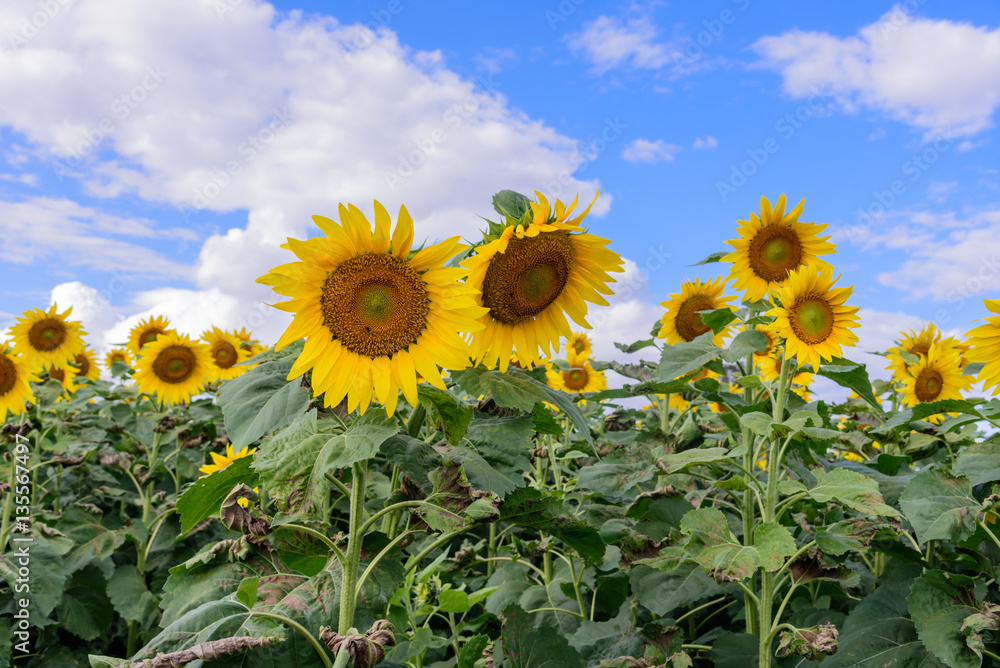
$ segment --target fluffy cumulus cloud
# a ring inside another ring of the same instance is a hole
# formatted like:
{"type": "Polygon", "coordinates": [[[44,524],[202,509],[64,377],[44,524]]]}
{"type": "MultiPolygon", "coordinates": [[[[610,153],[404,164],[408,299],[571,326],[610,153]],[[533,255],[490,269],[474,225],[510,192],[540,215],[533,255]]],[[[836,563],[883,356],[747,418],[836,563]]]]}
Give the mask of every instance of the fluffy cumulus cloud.
{"type": "MultiPolygon", "coordinates": [[[[0,121],[16,140],[4,149],[9,166],[45,165],[51,176],[82,186],[89,206],[44,198],[0,203],[5,222],[14,220],[17,242],[0,250],[9,261],[56,260],[103,271],[134,271],[176,279],[187,291],[130,294],[128,323],[152,311],[184,313],[186,303],[214,309],[213,322],[226,327],[246,323],[269,292],[253,282],[270,268],[293,258],[278,247],[289,236],[300,238],[313,233],[312,213],[336,217],[337,202],[353,202],[370,215],[375,197],[394,214],[404,202],[416,221],[418,240],[475,234],[498,187],[590,200],[600,184],[571,176],[580,161],[579,143],[507,105],[502,75],[465,79],[445,67],[440,53],[415,51],[400,44],[392,30],[339,23],[335,18],[298,13],[280,14],[261,0],[149,0],[139,5],[128,0],[53,0],[51,14],[43,16],[36,0],[8,0],[0,5],[0,98],[19,102],[6,107],[0,121]],[[122,200],[136,198],[173,211],[171,224],[103,215],[93,202],[122,200]],[[155,250],[166,243],[191,243],[192,229],[203,246],[193,267],[181,267],[155,250]],[[213,233],[210,213],[246,212],[245,223],[213,233]],[[72,238],[72,254],[54,240],[54,232],[72,238]]],[[[262,319],[259,335],[273,341],[288,322],[281,313],[262,319]]],[[[590,215],[606,214],[612,198],[604,194],[590,215]]],[[[205,325],[192,315],[189,326],[198,331],[205,325]]]]}
{"type": "Polygon", "coordinates": [[[640,163],[674,162],[675,153],[681,150],[680,146],[668,143],[661,139],[653,141],[640,138],[632,141],[622,151],[622,158],[629,162],[640,163]]]}
{"type": "Polygon", "coordinates": [[[670,63],[674,49],[657,39],[657,29],[652,20],[647,17],[624,19],[606,15],[602,15],[585,24],[580,32],[569,35],[566,40],[570,48],[592,63],[594,72],[599,74],[616,67],[629,66],[641,69],[659,69],[670,63]]]}
{"type": "Polygon", "coordinates": [[[951,135],[973,134],[993,125],[992,117],[1000,101],[1000,30],[953,21],[914,17],[898,4],[877,21],[861,28],[856,35],[841,37],[824,32],[793,30],[780,35],[761,38],[754,46],[766,66],[779,70],[783,76],[785,92],[795,97],[810,97],[820,91],[834,98],[849,112],[865,109],[873,109],[922,131],[928,136],[940,133],[951,135]]]}

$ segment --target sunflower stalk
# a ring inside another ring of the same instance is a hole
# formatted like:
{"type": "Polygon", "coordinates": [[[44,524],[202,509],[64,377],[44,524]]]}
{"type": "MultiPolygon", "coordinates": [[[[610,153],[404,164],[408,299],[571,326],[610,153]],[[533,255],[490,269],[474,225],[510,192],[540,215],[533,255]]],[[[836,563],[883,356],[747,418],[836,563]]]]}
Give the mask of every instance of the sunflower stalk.
{"type": "Polygon", "coordinates": [[[343,573],[338,631],[342,636],[348,634],[353,625],[356,600],[355,591],[357,583],[362,544],[364,536],[362,530],[364,522],[365,483],[368,462],[366,460],[352,465],[352,475],[350,517],[348,546],[343,567],[343,573]]]}

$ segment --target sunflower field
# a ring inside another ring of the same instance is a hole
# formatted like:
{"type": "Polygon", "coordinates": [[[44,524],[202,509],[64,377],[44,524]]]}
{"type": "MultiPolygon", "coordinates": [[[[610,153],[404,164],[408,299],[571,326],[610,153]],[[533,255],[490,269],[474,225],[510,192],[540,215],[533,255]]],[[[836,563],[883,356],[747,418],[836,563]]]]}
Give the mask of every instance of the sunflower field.
{"type": "Polygon", "coordinates": [[[290,260],[260,277],[292,320],[277,342],[214,327],[195,340],[158,316],[136,325],[128,341],[99,360],[69,309],[31,309],[21,316],[0,348],[3,465],[0,469],[0,665],[109,668],[224,667],[603,668],[929,666],[1000,666],[1000,399],[1000,324],[1000,300],[985,301],[994,314],[962,336],[946,336],[935,325],[899,334],[898,346],[882,353],[890,380],[872,380],[866,366],[850,361],[860,323],[848,279],[834,271],[835,246],[782,195],[738,223],[729,248],[702,261],[730,265],[728,278],[684,283],[649,318],[651,329],[616,345],[644,361],[627,364],[593,358],[587,313],[613,293],[623,259],[584,226],[590,207],[502,190],[493,199],[496,221],[471,245],[456,237],[415,248],[415,225],[404,206],[394,218],[376,201],[372,222],[354,205],[341,205],[336,219],[314,216],[320,235],[284,244],[290,260]],[[816,400],[809,389],[817,375],[842,387],[842,401],[816,400]],[[609,369],[628,381],[609,390],[609,369]]]}

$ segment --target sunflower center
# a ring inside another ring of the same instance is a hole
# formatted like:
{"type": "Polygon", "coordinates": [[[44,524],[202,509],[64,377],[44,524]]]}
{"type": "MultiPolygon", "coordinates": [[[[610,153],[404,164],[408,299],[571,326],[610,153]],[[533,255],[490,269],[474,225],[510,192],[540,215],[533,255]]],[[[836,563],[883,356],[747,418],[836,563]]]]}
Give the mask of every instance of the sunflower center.
{"type": "Polygon", "coordinates": [[[81,354],[77,354],[74,359],[74,363],[79,366],[78,375],[84,376],[88,373],[90,368],[90,364],[88,359],[85,355],[81,354]]]}
{"type": "Polygon", "coordinates": [[[13,362],[4,355],[0,353],[0,398],[12,390],[15,385],[17,377],[16,368],[13,362]]]}
{"type": "Polygon", "coordinates": [[[920,372],[915,382],[915,393],[918,399],[922,402],[931,402],[937,399],[943,389],[943,378],[939,372],[931,368],[927,368],[920,372]]]}
{"type": "Polygon", "coordinates": [[[46,318],[34,324],[29,330],[28,337],[30,343],[34,349],[44,352],[58,348],[65,341],[67,334],[66,329],[63,323],[59,320],[52,318],[46,318]]]}
{"type": "Polygon", "coordinates": [[[559,297],[568,280],[574,254],[568,234],[555,232],[519,239],[510,239],[505,253],[499,253],[491,260],[483,281],[483,305],[490,309],[492,320],[509,325],[515,325],[534,317],[540,313],[559,297]]]}
{"type": "Polygon", "coordinates": [[[818,295],[805,295],[792,306],[789,320],[792,328],[797,338],[810,345],[820,343],[826,340],[832,333],[834,324],[834,314],[832,309],[825,299],[818,295]]]}
{"type": "Polygon", "coordinates": [[[789,272],[799,266],[802,260],[802,246],[798,236],[791,227],[771,225],[761,229],[751,241],[748,249],[749,263],[751,268],[757,276],[770,282],[783,282],[787,277],[789,272]]]}
{"type": "Polygon", "coordinates": [[[691,341],[700,335],[710,331],[710,327],[703,322],[699,312],[714,309],[715,305],[714,301],[706,295],[697,294],[690,297],[682,303],[678,310],[675,322],[675,326],[678,333],[685,341],[691,341]]]}
{"type": "Polygon", "coordinates": [[[578,353],[582,353],[584,351],[585,347],[585,343],[582,341],[578,341],[573,344],[573,346],[574,350],[578,353]]]}
{"type": "Polygon", "coordinates": [[[212,346],[210,351],[216,366],[220,368],[230,368],[235,364],[238,358],[236,349],[232,344],[227,341],[217,341],[212,346]]]}
{"type": "Polygon", "coordinates": [[[927,356],[931,344],[927,342],[920,342],[912,344],[914,345],[907,351],[914,355],[921,356],[927,356]]]}
{"type": "Polygon", "coordinates": [[[141,348],[147,344],[155,340],[159,335],[165,333],[160,328],[150,328],[144,331],[143,331],[139,338],[139,347],[141,348]]]}
{"type": "Polygon", "coordinates": [[[418,272],[405,261],[392,255],[373,253],[365,253],[346,260],[327,276],[322,287],[320,300],[324,323],[331,333],[350,351],[370,358],[390,356],[414,343],[426,328],[429,311],[429,300],[425,283],[418,272]]]}
{"type": "Polygon", "coordinates": [[[166,348],[158,354],[152,366],[153,372],[160,381],[174,384],[183,382],[190,378],[195,371],[197,363],[194,353],[188,347],[175,345],[166,348]]]}
{"type": "Polygon", "coordinates": [[[563,377],[564,385],[569,389],[578,391],[583,389],[587,385],[588,379],[588,374],[586,370],[582,369],[574,369],[563,373],[563,377]]]}
{"type": "Polygon", "coordinates": [[[65,370],[61,368],[59,369],[49,369],[49,375],[51,379],[55,379],[61,383],[65,381],[65,370]]]}

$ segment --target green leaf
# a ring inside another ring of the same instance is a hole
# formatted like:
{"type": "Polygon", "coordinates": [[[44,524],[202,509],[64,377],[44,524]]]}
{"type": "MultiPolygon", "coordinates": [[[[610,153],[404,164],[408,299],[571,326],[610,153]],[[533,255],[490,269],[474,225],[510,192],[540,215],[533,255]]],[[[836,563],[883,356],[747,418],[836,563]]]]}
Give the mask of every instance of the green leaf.
{"type": "Polygon", "coordinates": [[[733,251],[721,251],[712,253],[702,260],[690,266],[698,266],[713,263],[721,262],[723,257],[731,253],[733,251]]]}
{"type": "Polygon", "coordinates": [[[177,510],[181,517],[181,530],[183,535],[205,520],[218,514],[223,503],[235,485],[242,483],[252,488],[258,484],[258,476],[251,468],[254,462],[253,456],[246,456],[236,460],[223,469],[198,479],[187,489],[182,494],[177,502],[177,510]]]}
{"type": "Polygon", "coordinates": [[[578,476],[578,486],[582,488],[605,494],[620,496],[626,493],[639,483],[651,480],[657,468],[653,464],[641,461],[634,461],[608,460],[603,463],[585,467],[580,470],[578,476]]]}
{"type": "Polygon", "coordinates": [[[926,647],[938,658],[952,668],[979,668],[982,663],[982,637],[977,634],[968,638],[962,631],[964,619],[980,613],[973,589],[971,578],[952,575],[938,571],[928,571],[913,582],[908,599],[908,608],[919,637],[926,647]]]}
{"type": "Polygon", "coordinates": [[[915,626],[908,616],[906,596],[907,587],[880,586],[853,608],[843,626],[838,640],[840,648],[837,654],[827,658],[820,664],[822,668],[879,668],[890,666],[921,668],[942,668],[946,665],[931,655],[919,640],[915,626]]]}
{"type": "Polygon", "coordinates": [[[739,421],[741,425],[746,427],[759,436],[766,438],[772,437],[773,426],[775,423],[771,415],[763,412],[755,411],[746,413],[740,417],[739,421]]]}
{"type": "Polygon", "coordinates": [[[920,545],[929,540],[961,541],[970,537],[976,528],[976,522],[981,506],[972,496],[969,480],[962,476],[956,476],[940,469],[932,469],[917,474],[906,487],[900,498],[900,508],[913,527],[920,545]]]}
{"type": "Polygon", "coordinates": [[[666,572],[641,565],[633,568],[629,575],[632,590],[640,603],[656,615],[665,616],[677,609],[686,607],[702,599],[719,595],[722,591],[720,585],[706,575],[700,567],[692,563],[683,563],[673,570],[666,572]]]}
{"type": "Polygon", "coordinates": [[[559,505],[550,497],[544,496],[539,490],[531,488],[521,488],[510,494],[505,500],[500,509],[500,520],[522,526],[544,531],[561,540],[583,557],[598,560],[604,558],[605,546],[597,530],[580,520],[558,515],[559,505]]]}
{"type": "Polygon", "coordinates": [[[620,606],[618,615],[604,622],[585,620],[569,639],[570,644],[580,652],[582,656],[592,664],[594,659],[632,655],[641,650],[644,641],[638,632],[630,605],[628,601],[620,606]]]}
{"type": "Polygon", "coordinates": [[[739,543],[729,528],[725,515],[717,508],[699,508],[686,514],[681,521],[681,530],[690,537],[683,549],[718,582],[740,581],[754,574],[759,567],[769,571],[775,571],[783,564],[784,558],[793,555],[796,551],[794,539],[788,529],[774,522],[763,523],[755,530],[753,546],[745,546],[739,543]]]}
{"type": "Polygon", "coordinates": [[[697,448],[661,457],[660,461],[665,465],[665,473],[669,474],[681,472],[692,466],[727,460],[730,458],[729,449],[724,447],[713,447],[711,448],[697,448]]]}
{"type": "Polygon", "coordinates": [[[107,529],[103,524],[101,515],[85,509],[80,506],[74,505],[66,508],[55,527],[75,543],[73,551],[66,557],[63,568],[67,574],[71,574],[91,564],[98,565],[107,577],[114,571],[114,565],[111,558],[114,553],[125,541],[125,532],[107,529]]]}
{"type": "Polygon", "coordinates": [[[871,515],[898,517],[898,511],[885,504],[879,491],[878,482],[857,472],[842,468],[837,468],[828,472],[818,471],[813,472],[818,482],[816,486],[808,490],[809,497],[820,503],[828,503],[834,499],[859,512],[871,515]]]}
{"type": "MultiPolygon", "coordinates": [[[[33,525],[29,553],[30,557],[31,580],[30,585],[31,603],[29,607],[30,623],[34,626],[47,626],[46,620],[59,603],[63,595],[64,587],[69,575],[65,569],[66,556],[74,547],[73,541],[59,534],[50,538],[41,534],[37,529],[38,525],[33,525]]],[[[27,543],[11,543],[0,557],[0,576],[8,583],[10,591],[16,592],[19,586],[23,587],[23,583],[18,583],[19,569],[20,550],[24,548],[27,543]]],[[[23,534],[14,534],[19,538],[23,534]]]]}
{"type": "Polygon", "coordinates": [[[711,328],[716,335],[732,322],[737,319],[737,314],[729,307],[724,308],[717,309],[710,311],[703,311],[699,314],[703,323],[711,328]]]}
{"type": "Polygon", "coordinates": [[[884,411],[872,392],[872,384],[867,372],[865,365],[838,358],[834,358],[831,362],[821,366],[816,374],[830,379],[842,386],[854,391],[881,415],[884,411]]]}
{"type": "Polygon", "coordinates": [[[236,378],[224,382],[218,394],[218,399],[223,411],[226,431],[236,450],[242,449],[266,434],[285,426],[306,409],[310,400],[310,395],[301,385],[300,380],[287,381],[286,378],[294,363],[291,358],[279,361],[266,362],[236,378]]]}
{"type": "Polygon", "coordinates": [[[98,569],[91,567],[78,573],[64,593],[57,610],[57,618],[62,628],[88,642],[93,641],[110,630],[114,615],[104,590],[104,578],[98,569]]]}
{"type": "Polygon", "coordinates": [[[659,379],[664,382],[670,382],[683,375],[699,369],[706,364],[719,357],[723,351],[712,342],[713,334],[709,331],[691,341],[669,345],[665,345],[662,350],[659,368],[659,379]]]}
{"type": "Polygon", "coordinates": [[[964,475],[969,479],[970,485],[975,486],[987,482],[1000,481],[1000,442],[992,441],[986,442],[972,443],[961,452],[956,459],[952,468],[956,474],[964,475]]]}
{"type": "Polygon", "coordinates": [[[653,347],[655,344],[655,337],[634,342],[630,344],[614,343],[615,347],[627,354],[631,354],[648,347],[653,347]]]}
{"type": "Polygon", "coordinates": [[[737,334],[723,355],[723,359],[733,363],[743,360],[750,354],[767,350],[769,344],[767,337],[763,332],[756,330],[746,330],[737,334]]]}
{"type": "Polygon", "coordinates": [[[759,664],[759,649],[760,645],[759,636],[745,633],[726,632],[720,635],[713,644],[710,656],[715,668],[757,668],[759,664]]]}
{"type": "Polygon", "coordinates": [[[130,564],[126,564],[117,567],[115,571],[107,583],[107,595],[116,612],[127,620],[138,622],[141,628],[149,628],[159,620],[160,613],[152,593],[148,590],[145,580],[136,567],[130,564]]]}
{"type": "Polygon", "coordinates": [[[426,407],[429,420],[433,427],[442,431],[450,444],[457,445],[468,430],[474,412],[472,408],[458,401],[454,396],[449,393],[420,383],[418,387],[418,395],[421,402],[426,407]]]}
{"type": "Polygon", "coordinates": [[[900,410],[887,421],[877,432],[884,433],[900,427],[905,427],[911,422],[924,419],[931,416],[944,413],[954,412],[966,414],[982,418],[982,415],[971,402],[963,400],[950,399],[936,402],[921,403],[911,408],[900,410]]]}
{"type": "Polygon", "coordinates": [[[458,668],[475,668],[475,662],[483,658],[483,653],[491,641],[487,635],[479,634],[467,640],[461,647],[457,660],[458,664],[458,668]]]}
{"type": "Polygon", "coordinates": [[[831,525],[816,531],[815,538],[818,546],[823,552],[836,556],[840,556],[850,551],[866,552],[873,539],[883,537],[894,537],[899,535],[900,526],[897,521],[887,521],[882,518],[855,517],[837,522],[831,525]]]}
{"type": "Polygon", "coordinates": [[[237,599],[249,608],[253,608],[258,600],[258,590],[260,579],[259,577],[251,577],[243,580],[238,587],[236,593],[237,599]]]}
{"type": "Polygon", "coordinates": [[[522,220],[526,212],[530,211],[530,200],[525,196],[512,190],[504,190],[500,191],[493,196],[492,203],[494,208],[497,213],[512,220],[510,222],[522,220]]]}
{"type": "Polygon", "coordinates": [[[461,613],[468,612],[472,607],[470,603],[468,594],[466,592],[457,590],[444,590],[439,593],[438,598],[438,607],[441,612],[461,613]]]}
{"type": "Polygon", "coordinates": [[[472,486],[482,491],[493,492],[502,498],[519,486],[524,486],[524,479],[520,472],[511,470],[518,467],[513,464],[525,460],[530,469],[530,459],[513,444],[494,443],[475,449],[463,446],[439,446],[438,451],[445,458],[462,464],[472,486]],[[496,468],[479,453],[487,452],[494,461],[501,461],[503,470],[496,468]]]}
{"type": "Polygon", "coordinates": [[[578,651],[572,647],[562,633],[545,622],[536,628],[532,625],[531,618],[519,605],[514,604],[505,608],[501,619],[502,623],[501,634],[504,654],[508,660],[511,668],[584,668],[586,665],[578,651]]]}

